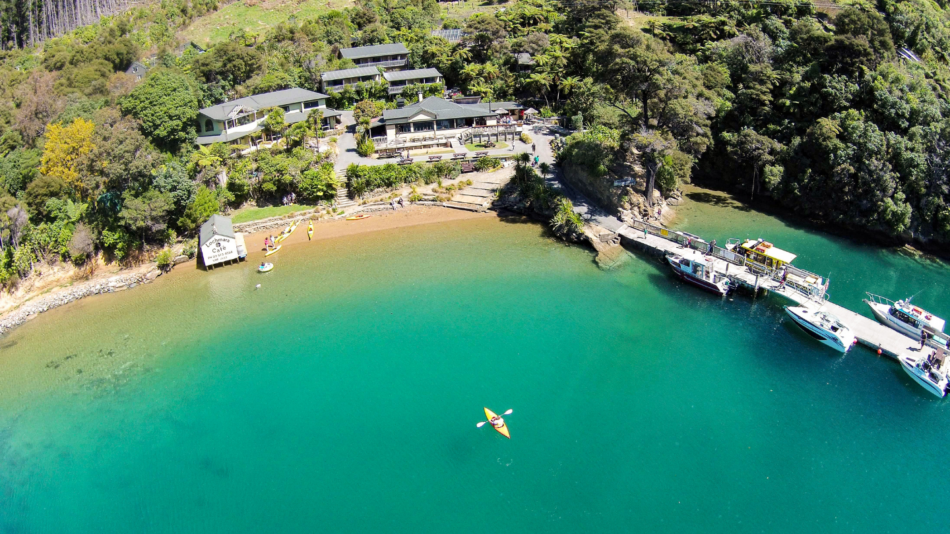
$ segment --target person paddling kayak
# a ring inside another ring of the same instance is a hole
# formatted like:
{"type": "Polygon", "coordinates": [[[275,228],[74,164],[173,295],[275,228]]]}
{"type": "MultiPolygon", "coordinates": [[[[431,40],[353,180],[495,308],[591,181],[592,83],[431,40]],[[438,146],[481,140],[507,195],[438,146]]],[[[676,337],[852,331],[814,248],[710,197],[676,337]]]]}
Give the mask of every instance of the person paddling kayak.
{"type": "Polygon", "coordinates": [[[510,433],[502,416],[509,415],[514,412],[511,408],[500,415],[496,414],[486,407],[484,408],[486,420],[476,424],[476,428],[480,428],[486,424],[490,424],[497,432],[510,439],[510,433]]]}

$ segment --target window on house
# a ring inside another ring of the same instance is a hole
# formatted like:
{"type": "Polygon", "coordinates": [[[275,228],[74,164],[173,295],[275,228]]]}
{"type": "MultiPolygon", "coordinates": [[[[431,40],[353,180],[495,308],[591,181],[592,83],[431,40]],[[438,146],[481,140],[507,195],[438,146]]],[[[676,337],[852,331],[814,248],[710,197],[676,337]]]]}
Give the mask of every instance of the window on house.
{"type": "Polygon", "coordinates": [[[214,130],[214,127],[213,122],[210,118],[205,121],[205,132],[210,132],[214,130]]]}
{"type": "Polygon", "coordinates": [[[316,101],[312,101],[306,102],[304,104],[304,109],[311,109],[316,108],[320,106],[320,101],[314,100],[316,101]]]}
{"type": "Polygon", "coordinates": [[[441,120],[437,121],[437,127],[439,130],[448,129],[453,129],[454,127],[454,120],[441,120]]]}
{"type": "Polygon", "coordinates": [[[411,131],[411,125],[409,124],[399,124],[396,126],[397,132],[398,133],[410,133],[411,131]]]}
{"type": "Polygon", "coordinates": [[[414,131],[419,132],[428,131],[432,131],[434,127],[434,123],[431,121],[424,122],[420,122],[414,123],[414,131]]]}

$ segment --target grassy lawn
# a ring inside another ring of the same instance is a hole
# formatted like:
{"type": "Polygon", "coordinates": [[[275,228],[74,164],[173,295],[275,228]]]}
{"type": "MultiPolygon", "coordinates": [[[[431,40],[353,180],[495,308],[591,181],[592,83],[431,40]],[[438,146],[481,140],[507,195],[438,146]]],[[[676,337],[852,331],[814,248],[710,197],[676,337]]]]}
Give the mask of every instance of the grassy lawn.
{"type": "Polygon", "coordinates": [[[315,16],[332,9],[340,10],[353,4],[353,0],[240,0],[198,19],[188,27],[180,32],[180,36],[203,46],[216,44],[227,39],[232,32],[240,28],[246,31],[262,34],[272,27],[294,16],[298,21],[315,16]]]}
{"type": "Polygon", "coordinates": [[[315,206],[299,205],[290,205],[286,206],[277,206],[257,208],[247,208],[239,210],[233,213],[231,217],[234,224],[243,223],[273,217],[285,215],[295,212],[305,211],[313,208],[315,206]]]}
{"type": "Polygon", "coordinates": [[[510,146],[506,143],[502,142],[497,142],[494,147],[486,148],[484,144],[466,144],[465,147],[470,151],[476,151],[495,150],[507,148],[510,146]]]}
{"type": "Polygon", "coordinates": [[[485,0],[463,0],[456,2],[450,1],[441,3],[443,15],[449,18],[465,19],[477,12],[494,12],[504,7],[509,7],[508,3],[497,5],[488,4],[485,0]]]}

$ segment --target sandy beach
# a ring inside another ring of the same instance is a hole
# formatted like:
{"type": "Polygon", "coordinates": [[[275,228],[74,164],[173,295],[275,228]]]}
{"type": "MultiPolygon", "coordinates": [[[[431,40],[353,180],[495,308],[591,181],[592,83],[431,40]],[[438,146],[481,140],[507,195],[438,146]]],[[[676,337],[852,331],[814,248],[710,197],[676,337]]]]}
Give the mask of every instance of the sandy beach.
{"type": "MultiPolygon", "coordinates": [[[[142,264],[131,268],[119,270],[111,266],[105,266],[93,276],[77,282],[70,276],[50,277],[48,284],[19,294],[16,298],[8,296],[3,304],[4,311],[0,316],[0,333],[5,333],[26,321],[44,313],[90,296],[132,289],[156,280],[168,281],[181,276],[204,274],[194,260],[176,266],[168,273],[160,276],[153,263],[142,264]]],[[[498,216],[494,212],[480,213],[447,208],[410,205],[395,211],[374,212],[371,217],[357,221],[349,221],[342,219],[315,221],[313,241],[317,241],[404,227],[498,216]]],[[[277,235],[279,230],[245,234],[249,262],[258,262],[264,259],[264,238],[270,235],[277,235]]],[[[290,237],[282,242],[282,246],[289,248],[308,242],[306,219],[290,237]]]]}
{"type": "MultiPolygon", "coordinates": [[[[369,218],[356,221],[349,221],[342,219],[314,221],[314,230],[313,241],[349,236],[390,229],[478,218],[497,217],[495,212],[480,213],[434,206],[430,207],[426,206],[408,205],[407,207],[392,211],[373,212],[369,218]]],[[[279,235],[279,230],[268,231],[245,234],[245,243],[248,249],[248,262],[263,256],[265,237],[279,235]]],[[[282,246],[292,246],[307,242],[307,221],[304,219],[292,235],[281,243],[282,246]]],[[[188,265],[184,264],[179,269],[188,265]]]]}

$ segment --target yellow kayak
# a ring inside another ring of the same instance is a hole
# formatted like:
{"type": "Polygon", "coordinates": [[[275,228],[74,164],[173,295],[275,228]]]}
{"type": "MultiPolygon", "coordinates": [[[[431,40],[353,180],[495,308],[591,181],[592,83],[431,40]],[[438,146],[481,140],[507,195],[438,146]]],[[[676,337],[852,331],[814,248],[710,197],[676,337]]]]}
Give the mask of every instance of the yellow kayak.
{"type": "Polygon", "coordinates": [[[296,229],[299,224],[299,221],[296,221],[275,239],[276,242],[279,243],[289,237],[296,229]]]}
{"type": "Polygon", "coordinates": [[[351,217],[347,217],[346,220],[350,221],[357,220],[362,220],[371,217],[371,215],[365,214],[359,214],[351,217]]]}
{"type": "Polygon", "coordinates": [[[498,432],[510,440],[510,434],[506,424],[502,421],[501,426],[495,426],[491,423],[492,419],[496,417],[495,413],[486,407],[484,409],[486,417],[492,427],[498,432]]]}
{"type": "Polygon", "coordinates": [[[313,232],[314,232],[313,228],[313,224],[311,220],[308,226],[308,230],[307,232],[308,236],[308,240],[312,240],[313,232]]]}
{"type": "Polygon", "coordinates": [[[279,245],[275,248],[270,250],[265,253],[265,257],[269,256],[279,251],[282,246],[283,245],[279,245]]]}

